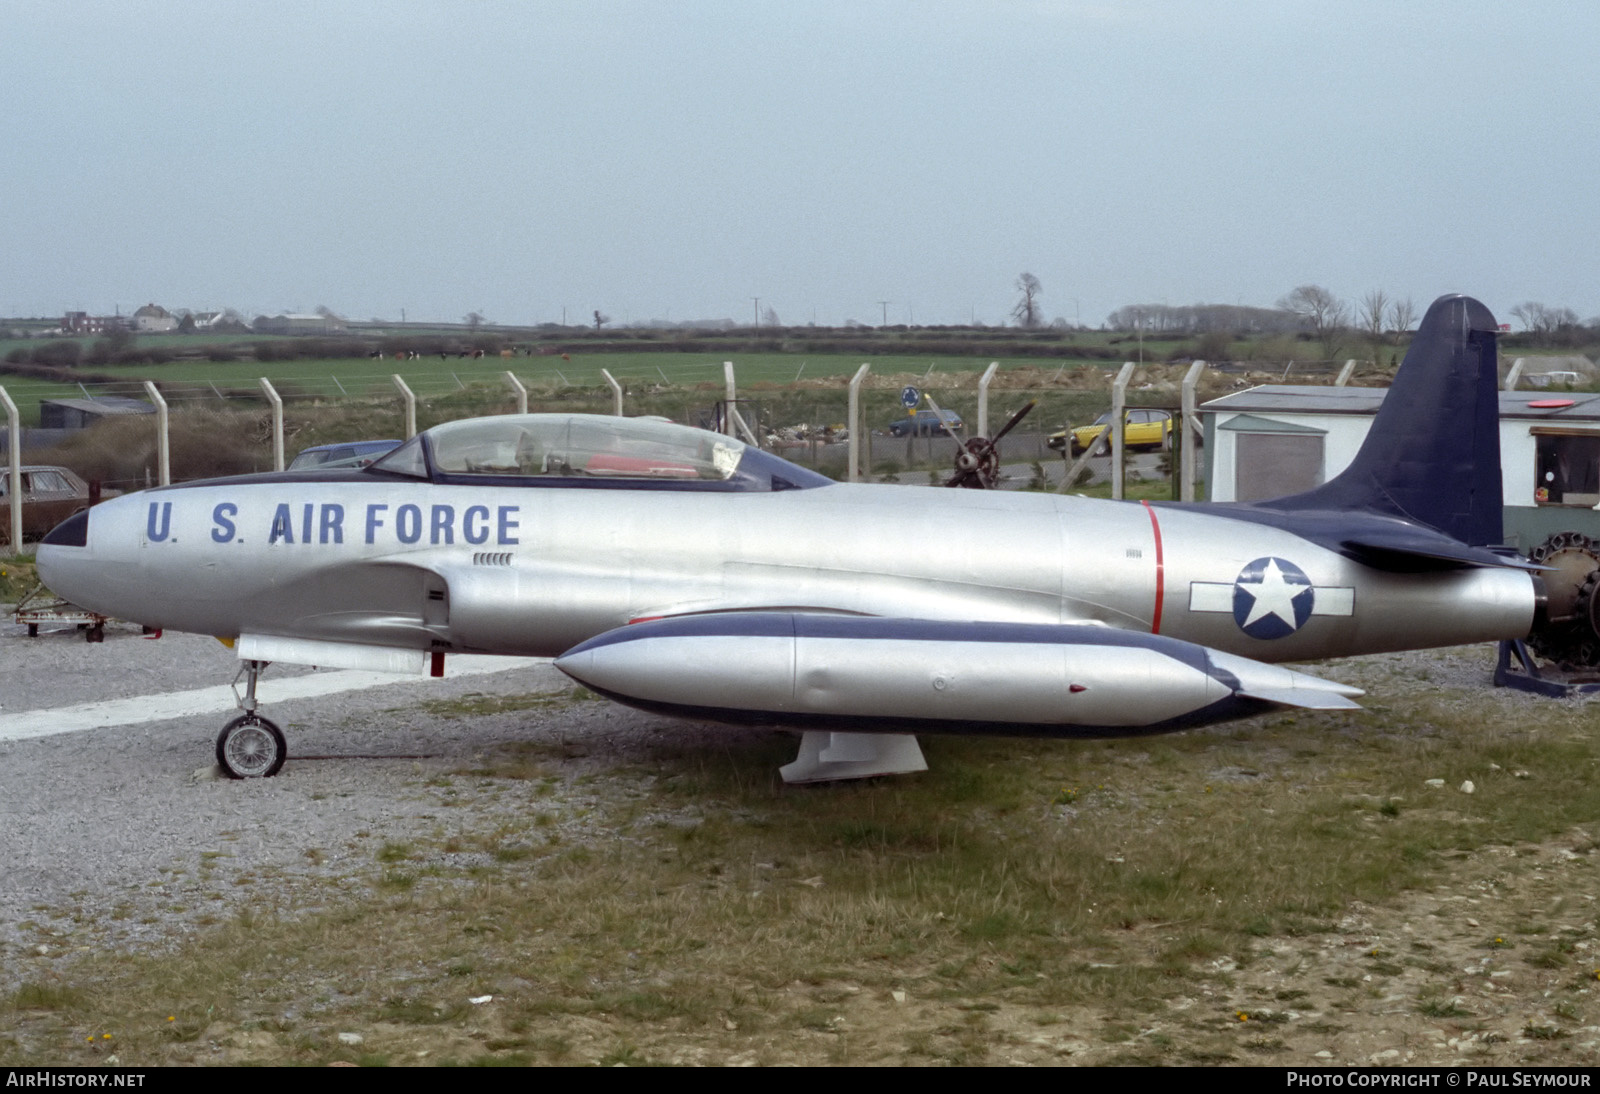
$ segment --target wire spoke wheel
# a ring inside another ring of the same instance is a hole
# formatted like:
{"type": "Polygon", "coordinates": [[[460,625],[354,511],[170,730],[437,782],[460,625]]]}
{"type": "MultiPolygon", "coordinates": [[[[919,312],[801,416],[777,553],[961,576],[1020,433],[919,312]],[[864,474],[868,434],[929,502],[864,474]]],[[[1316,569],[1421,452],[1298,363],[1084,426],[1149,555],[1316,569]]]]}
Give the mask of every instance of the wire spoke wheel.
{"type": "Polygon", "coordinates": [[[287,757],[286,741],[280,729],[271,721],[252,713],[243,715],[228,723],[219,734],[216,747],[217,761],[224,773],[231,779],[267,778],[278,773],[287,757]]]}

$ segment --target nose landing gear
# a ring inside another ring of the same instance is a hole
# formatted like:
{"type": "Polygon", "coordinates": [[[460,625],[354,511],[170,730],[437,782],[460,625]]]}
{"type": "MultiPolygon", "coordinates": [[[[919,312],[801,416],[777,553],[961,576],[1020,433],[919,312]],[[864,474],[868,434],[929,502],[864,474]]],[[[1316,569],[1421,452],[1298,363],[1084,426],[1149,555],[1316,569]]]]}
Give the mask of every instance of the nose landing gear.
{"type": "MultiPolygon", "coordinates": [[[[226,776],[233,779],[266,778],[277,774],[288,756],[285,736],[277,725],[257,713],[256,684],[269,662],[250,660],[244,662],[239,673],[247,678],[245,694],[237,700],[244,713],[227,723],[217,738],[216,747],[217,762],[226,776]]],[[[236,696],[238,677],[234,680],[236,696]]]]}

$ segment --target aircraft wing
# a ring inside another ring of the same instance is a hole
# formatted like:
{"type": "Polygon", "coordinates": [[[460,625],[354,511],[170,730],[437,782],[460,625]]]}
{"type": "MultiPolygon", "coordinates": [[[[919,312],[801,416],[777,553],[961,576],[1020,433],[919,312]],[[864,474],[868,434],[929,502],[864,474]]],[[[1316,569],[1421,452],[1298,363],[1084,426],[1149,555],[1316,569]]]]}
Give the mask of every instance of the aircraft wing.
{"type": "Polygon", "coordinates": [[[936,621],[787,612],[725,612],[654,620],[620,627],[577,645],[554,662],[569,677],[614,700],[661,713],[741,724],[764,724],[867,733],[1001,733],[1048,736],[1095,736],[1162,731],[1247,717],[1276,705],[1347,710],[1360,690],[1171,638],[1098,626],[936,621]]]}

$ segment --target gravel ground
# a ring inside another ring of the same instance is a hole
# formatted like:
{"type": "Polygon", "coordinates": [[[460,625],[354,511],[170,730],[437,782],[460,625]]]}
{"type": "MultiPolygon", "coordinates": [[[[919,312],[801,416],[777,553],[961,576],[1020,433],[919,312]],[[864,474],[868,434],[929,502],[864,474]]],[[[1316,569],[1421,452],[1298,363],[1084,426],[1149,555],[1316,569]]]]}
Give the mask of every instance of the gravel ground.
{"type": "MultiPolygon", "coordinates": [[[[274,704],[271,681],[314,670],[273,666],[260,685],[265,712],[282,726],[290,741],[290,760],[278,778],[240,783],[218,777],[214,762],[214,739],[230,712],[0,743],[0,992],[26,972],[6,956],[37,948],[37,932],[18,925],[47,916],[60,921],[63,946],[84,943],[71,934],[93,932],[96,943],[149,944],[179,937],[184,921],[220,911],[196,893],[232,890],[229,877],[200,878],[196,863],[225,861],[230,876],[348,875],[352,855],[370,863],[371,852],[351,849],[357,832],[367,841],[403,840],[430,823],[424,816],[438,804],[414,789],[433,771],[455,769],[487,749],[528,736],[527,716],[448,718],[420,712],[417,703],[476,694],[515,694],[567,688],[566,679],[544,662],[529,661],[527,669],[442,680],[398,676],[392,685],[274,704]]],[[[111,625],[102,644],[89,644],[70,629],[27,638],[23,627],[0,627],[0,716],[81,703],[226,684],[238,667],[232,653],[210,638],[182,635],[142,641],[137,628],[111,625]]],[[[609,709],[580,713],[604,718],[609,709]]]]}

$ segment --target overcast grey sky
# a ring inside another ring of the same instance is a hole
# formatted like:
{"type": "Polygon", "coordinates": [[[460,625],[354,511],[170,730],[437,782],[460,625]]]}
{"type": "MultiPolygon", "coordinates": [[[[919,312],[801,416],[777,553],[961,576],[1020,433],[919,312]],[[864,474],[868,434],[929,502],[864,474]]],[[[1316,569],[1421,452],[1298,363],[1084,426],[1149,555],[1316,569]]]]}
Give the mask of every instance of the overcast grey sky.
{"type": "Polygon", "coordinates": [[[1502,318],[1523,299],[1600,315],[1600,67],[1600,5],[1591,2],[1047,0],[552,2],[0,2],[0,315],[127,311],[144,303],[263,312],[330,306],[346,316],[454,320],[474,310],[504,324],[586,319],[597,307],[619,320],[751,317],[753,296],[787,323],[877,321],[932,323],[1005,321],[1022,270],[1042,280],[1044,315],[1096,325],[1123,303],[1272,303],[1297,284],[1317,282],[1350,299],[1377,287],[1424,305],[1447,290],[1477,294],[1502,318]]]}

